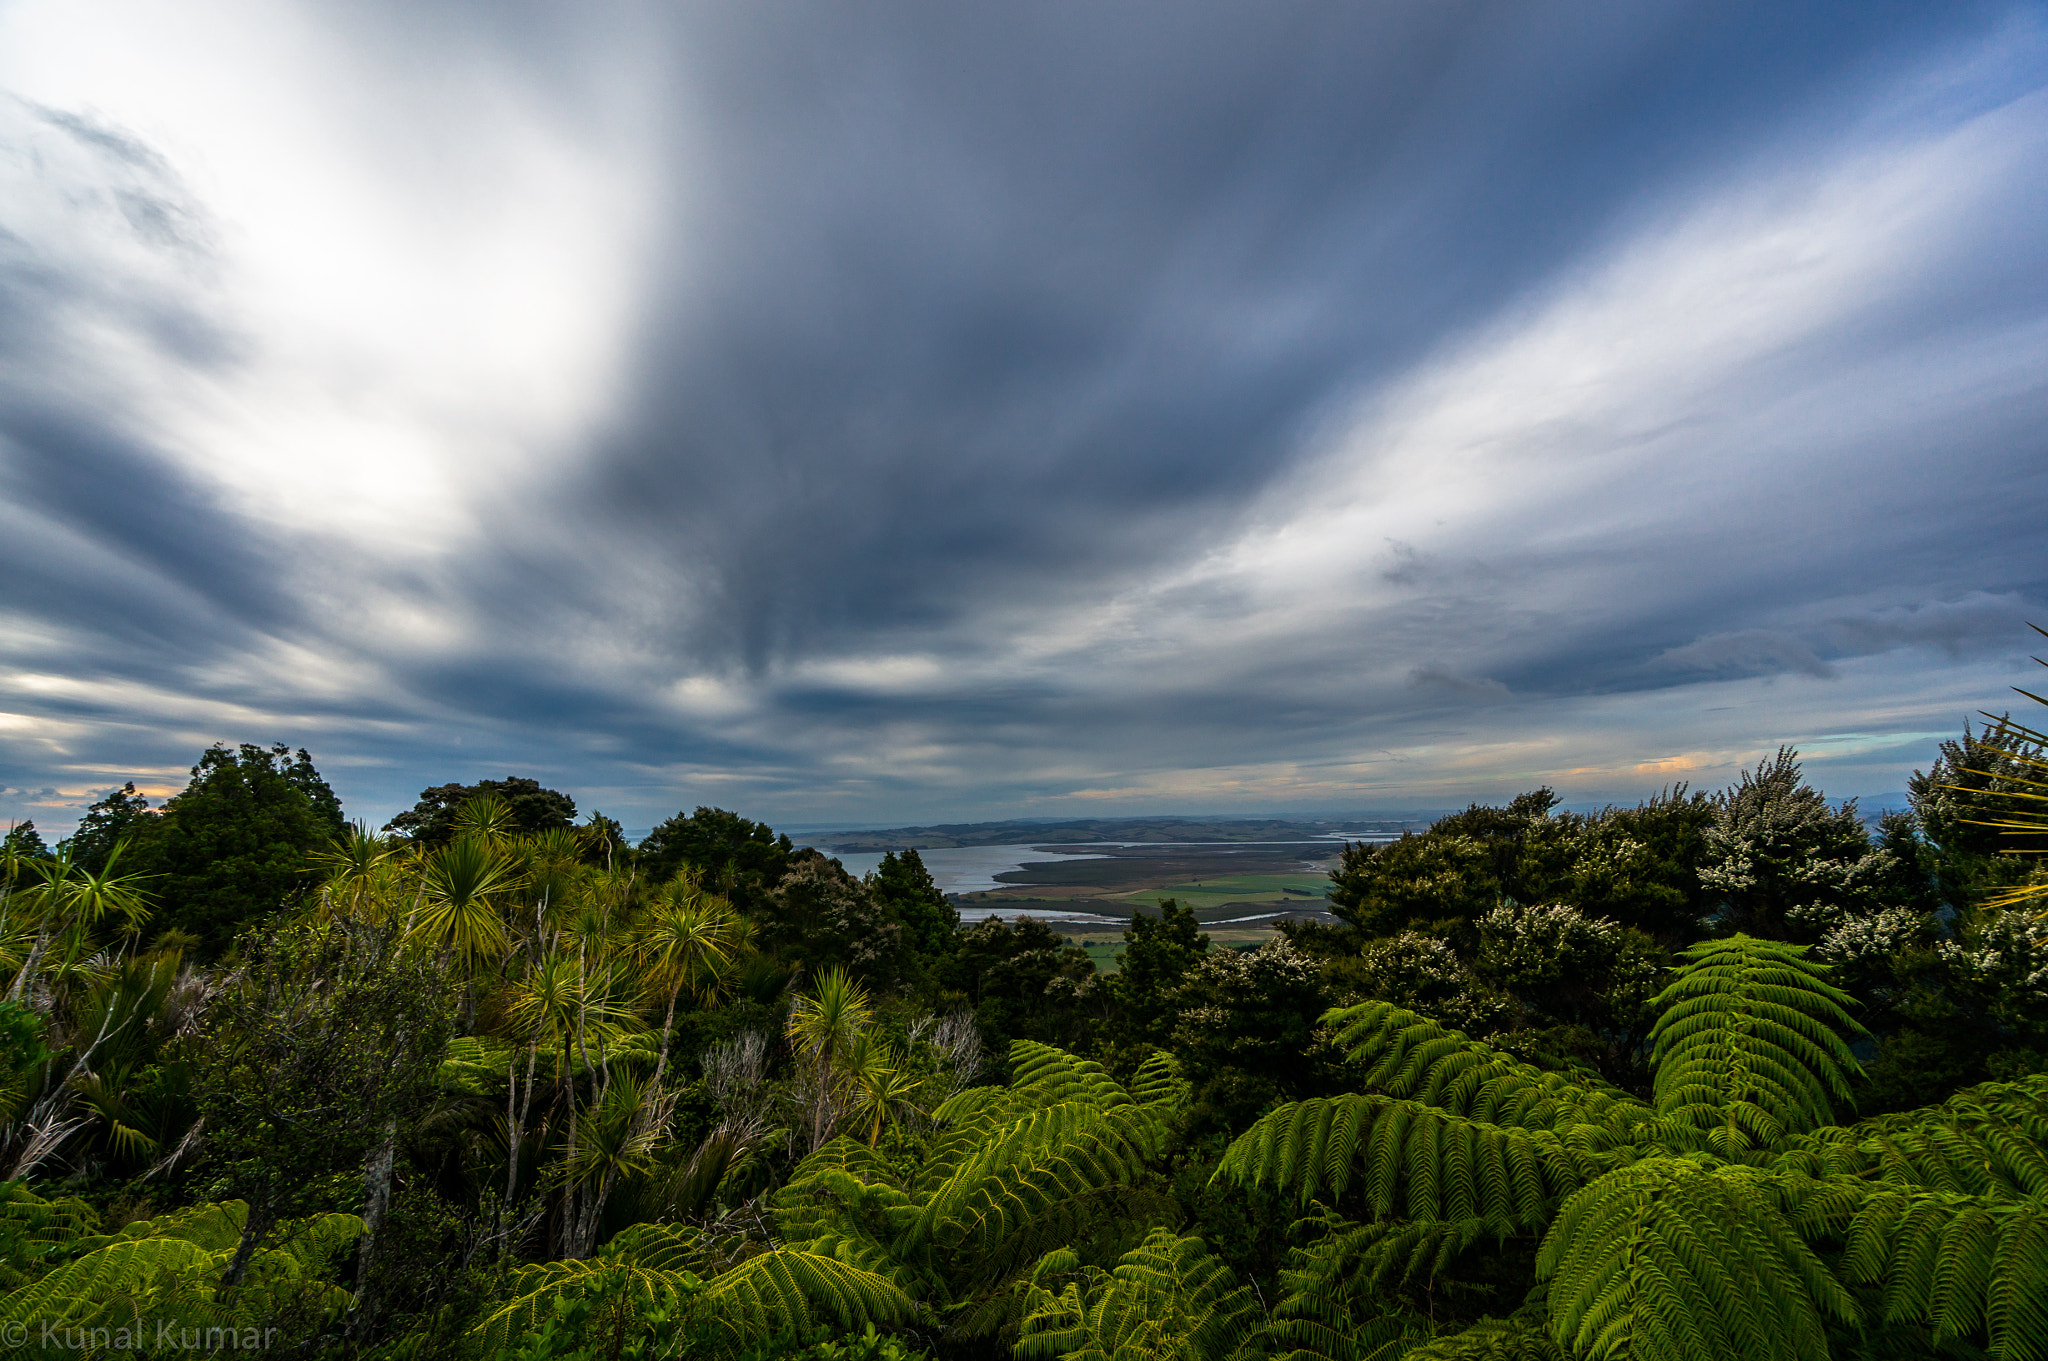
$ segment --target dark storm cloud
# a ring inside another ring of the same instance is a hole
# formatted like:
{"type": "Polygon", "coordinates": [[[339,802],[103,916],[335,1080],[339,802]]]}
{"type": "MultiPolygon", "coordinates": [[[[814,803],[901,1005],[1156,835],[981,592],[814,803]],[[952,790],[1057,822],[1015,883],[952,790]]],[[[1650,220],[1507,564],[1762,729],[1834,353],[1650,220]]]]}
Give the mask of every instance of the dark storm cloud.
{"type": "Polygon", "coordinates": [[[1467,4],[1429,7],[1014,7],[991,11],[766,9],[699,28],[693,71],[716,130],[677,249],[679,278],[668,314],[649,327],[636,412],[576,482],[592,523],[636,526],[653,553],[679,555],[703,606],[680,643],[751,664],[838,647],[876,627],[944,625],[1006,597],[1079,589],[1187,550],[1223,528],[1283,462],[1338,384],[1412,360],[1584,248],[1617,215],[1711,169],[1762,128],[1916,47],[1915,10],[1645,7],[1618,23],[1611,6],[1565,11],[1467,4]]]}
{"type": "MultiPolygon", "coordinates": [[[[1940,658],[1991,666],[2048,596],[2038,556],[2048,384],[2006,372],[2048,323],[2048,176],[2022,162],[1956,222],[1928,229],[1870,298],[1809,333],[1720,338],[1718,317],[1754,304],[1732,283],[1639,318],[1644,348],[1697,335],[1705,387],[1597,422],[1570,407],[1505,435],[1484,420],[1409,449],[1400,404],[1497,330],[1532,327],[1726,187],[1841,163],[1846,184],[2042,89],[2038,11],[2008,6],[1670,4],[615,6],[578,16],[540,5],[361,7],[331,20],[373,96],[503,67],[536,121],[601,140],[623,121],[604,87],[656,77],[657,221],[612,405],[544,459],[448,494],[479,526],[418,557],[269,525],[160,438],[144,390],[237,379],[257,343],[203,284],[226,233],[148,137],[74,111],[17,104],[8,150],[49,159],[100,254],[0,234],[0,425],[8,503],[1,553],[37,670],[134,683],[213,704],[177,727],[297,723],[364,768],[364,798],[393,802],[424,783],[532,768],[640,821],[720,787],[831,817],[974,810],[1259,761],[1409,768],[1402,751],[1558,739],[1552,762],[1599,723],[1592,706],[1780,677],[1837,691],[1940,658]],[[1214,562],[1329,510],[1386,505],[1399,523],[1372,523],[1340,566],[1261,575],[1214,562]],[[422,638],[358,621],[357,597],[418,605],[422,638]],[[1529,465],[1524,504],[1484,500],[1529,465]],[[265,660],[305,653],[292,682],[265,660]]],[[[10,788],[174,743],[133,698],[86,688],[15,705],[72,722],[72,766],[23,748],[0,764],[10,788]]],[[[1836,242],[1773,254],[1754,276],[1790,289],[1836,242]]],[[[1311,777],[1244,798],[1325,800],[1311,777]]],[[[1200,783],[1166,783],[1158,797],[1201,807],[1200,783]]],[[[1713,743],[1641,728],[1674,753],[1713,743]]]]}

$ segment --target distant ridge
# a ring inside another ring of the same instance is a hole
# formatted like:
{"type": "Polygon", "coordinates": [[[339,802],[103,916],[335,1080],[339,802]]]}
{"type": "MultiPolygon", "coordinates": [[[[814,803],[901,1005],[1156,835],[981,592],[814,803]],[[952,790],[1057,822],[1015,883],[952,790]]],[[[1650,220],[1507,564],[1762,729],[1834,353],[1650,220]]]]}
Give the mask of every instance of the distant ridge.
{"type": "Polygon", "coordinates": [[[1041,820],[1032,819],[875,829],[819,834],[817,843],[832,851],[849,852],[1029,844],[1050,845],[1101,842],[1251,842],[1319,839],[1347,832],[1396,832],[1421,829],[1431,819],[1426,813],[1332,819],[1228,818],[1171,817],[1041,820]]]}

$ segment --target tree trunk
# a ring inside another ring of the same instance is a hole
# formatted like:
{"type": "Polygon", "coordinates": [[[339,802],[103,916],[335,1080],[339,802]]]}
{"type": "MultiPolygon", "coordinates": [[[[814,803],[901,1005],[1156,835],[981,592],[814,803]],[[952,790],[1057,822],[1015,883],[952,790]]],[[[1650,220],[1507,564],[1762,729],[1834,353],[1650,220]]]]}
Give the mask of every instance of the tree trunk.
{"type": "Polygon", "coordinates": [[[23,999],[25,988],[39,964],[42,956],[46,950],[49,937],[47,930],[39,930],[37,937],[29,956],[18,973],[9,993],[8,1000],[17,1002],[23,999]]]}
{"type": "Polygon", "coordinates": [[[232,1291],[240,1286],[256,1247],[274,1225],[274,1215],[251,1204],[236,1253],[222,1279],[220,1285],[222,1291],[232,1291]]]}
{"type": "Polygon", "coordinates": [[[514,1115],[513,1097],[518,1093],[519,1085],[516,1070],[509,1070],[508,1112],[509,1140],[507,1184],[505,1202],[508,1211],[515,1200],[519,1155],[532,1100],[538,1037],[529,1043],[529,1058],[525,1080],[524,1100],[518,1104],[516,1119],[514,1115]]]}
{"type": "Polygon", "coordinates": [[[386,1125],[382,1142],[366,1166],[364,1178],[366,1198],[364,1214],[365,1230],[358,1244],[356,1276],[357,1304],[349,1323],[350,1332],[358,1336],[368,1335],[374,1324],[376,1306],[375,1285],[370,1273],[381,1228],[388,1211],[394,1177],[398,1122],[393,1118],[386,1125]]]}
{"type": "Polygon", "coordinates": [[[672,990],[665,1017],[656,1071],[650,1089],[652,1093],[659,1094],[661,1085],[668,1059],[672,1032],[673,1020],[681,988],[680,983],[672,990]]]}

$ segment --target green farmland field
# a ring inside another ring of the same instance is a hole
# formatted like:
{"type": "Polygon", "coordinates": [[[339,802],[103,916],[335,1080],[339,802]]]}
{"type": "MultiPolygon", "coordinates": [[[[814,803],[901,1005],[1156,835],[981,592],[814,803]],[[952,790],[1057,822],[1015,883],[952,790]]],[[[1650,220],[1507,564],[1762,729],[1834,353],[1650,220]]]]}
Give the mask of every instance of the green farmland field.
{"type": "Polygon", "coordinates": [[[1123,895],[1126,901],[1147,905],[1160,898],[1171,897],[1183,905],[1194,909],[1217,908],[1234,903],[1287,904],[1305,907],[1321,906],[1330,884],[1326,876],[1314,873],[1222,876],[1156,888],[1149,888],[1123,895]]]}

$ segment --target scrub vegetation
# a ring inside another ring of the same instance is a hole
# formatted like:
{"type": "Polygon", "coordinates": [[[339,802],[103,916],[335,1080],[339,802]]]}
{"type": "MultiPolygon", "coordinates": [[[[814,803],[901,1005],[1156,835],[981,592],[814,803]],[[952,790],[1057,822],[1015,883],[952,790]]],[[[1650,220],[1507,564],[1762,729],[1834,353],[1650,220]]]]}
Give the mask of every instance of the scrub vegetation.
{"type": "Polygon", "coordinates": [[[350,822],[304,750],[209,749],[186,790],[157,809],[129,787],[111,794],[54,850],[26,823],[9,832],[0,869],[0,1329],[56,1327],[73,1351],[114,1355],[210,1336],[296,1355],[395,1358],[1183,1359],[2048,1357],[2048,1009],[2043,734],[2004,721],[1953,741],[1874,828],[1809,785],[1788,749],[1715,794],[1674,788],[1640,806],[1567,814],[1548,789],[1455,814],[1393,843],[1349,846],[1326,884],[1335,922],[1286,921],[1253,949],[1220,946],[1175,898],[1131,920],[1114,974],[1034,919],[963,924],[911,850],[864,878],[736,813],[699,807],[628,846],[614,822],[527,778],[436,786],[381,832],[350,822]]]}

